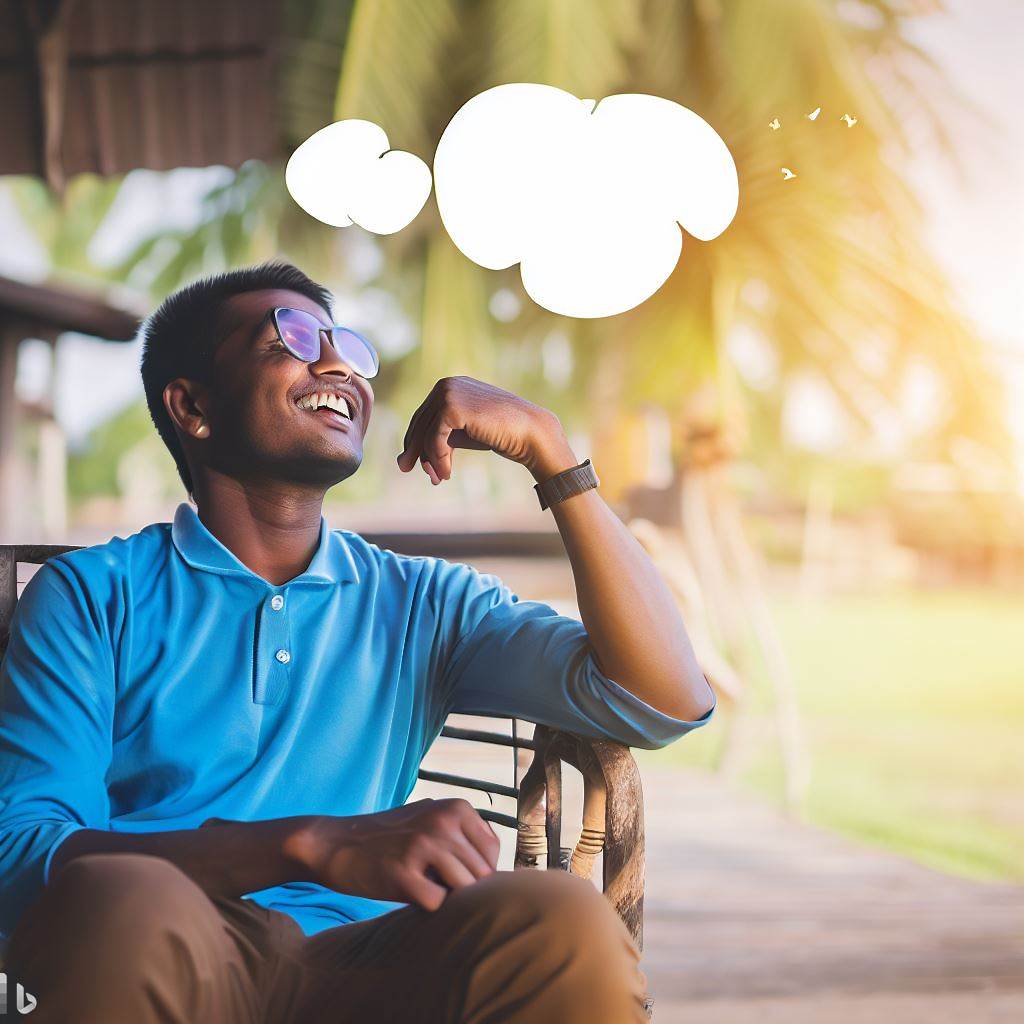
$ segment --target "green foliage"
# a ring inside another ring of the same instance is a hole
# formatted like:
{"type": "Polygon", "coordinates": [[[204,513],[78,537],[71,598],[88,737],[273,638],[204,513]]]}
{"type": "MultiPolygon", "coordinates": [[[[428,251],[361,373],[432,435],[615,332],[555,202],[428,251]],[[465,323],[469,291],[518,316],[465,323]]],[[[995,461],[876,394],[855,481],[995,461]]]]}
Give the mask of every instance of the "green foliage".
{"type": "MultiPolygon", "coordinates": [[[[781,385],[800,372],[820,373],[866,439],[880,415],[903,418],[906,373],[918,361],[932,367],[943,395],[940,421],[916,448],[926,458],[946,458],[965,437],[982,445],[1002,467],[1010,464],[1011,447],[1001,390],[985,363],[979,338],[959,313],[923,238],[922,213],[902,171],[913,147],[929,137],[951,153],[942,112],[955,102],[940,72],[909,38],[915,8],[893,0],[870,0],[851,18],[850,5],[824,0],[652,3],[639,0],[309,0],[289,7],[283,82],[286,139],[292,144],[333,117],[365,117],[384,126],[392,144],[429,160],[446,125],[465,100],[490,86],[509,81],[541,81],[593,99],[618,91],[647,92],[676,100],[700,113],[721,133],[737,161],[742,189],[735,223],[711,244],[685,237],[680,265],[654,298],[626,314],[591,323],[555,316],[528,302],[511,324],[494,321],[487,304],[500,286],[523,296],[517,270],[489,273],[454,255],[432,198],[407,230],[377,241],[386,260],[379,284],[397,296],[420,331],[421,351],[400,359],[383,381],[406,403],[455,366],[494,367],[509,388],[531,387],[576,427],[588,416],[588,395],[609,358],[622,370],[622,408],[648,401],[664,407],[685,435],[693,394],[713,392],[712,413],[729,430],[743,424],[751,408],[726,353],[726,338],[737,324],[757,330],[776,352],[781,385]],[[574,349],[574,377],[560,390],[538,375],[541,348],[553,330],[565,331],[574,349]],[[797,180],[782,182],[779,169],[784,164],[797,170],[797,180]],[[824,113],[812,124],[803,115],[819,103],[824,113]],[[852,130],[838,119],[845,111],[860,119],[852,130]],[[777,115],[783,124],[776,133],[766,126],[777,115]]],[[[284,189],[282,167],[249,163],[208,196],[198,228],[151,237],[110,274],[148,289],[155,300],[197,273],[276,255],[292,258],[334,286],[351,284],[345,252],[360,229],[337,232],[304,215],[284,189]]],[[[72,184],[85,190],[60,218],[35,194],[23,197],[44,239],[70,263],[82,262],[88,238],[116,193],[116,183],[72,184]]],[[[779,405],[757,425],[768,444],[780,445],[779,405]]]]}
{"type": "MultiPolygon", "coordinates": [[[[774,606],[794,672],[813,765],[807,811],[810,821],[903,853],[942,870],[985,879],[1024,880],[1021,782],[1024,778],[1024,695],[1019,684],[1024,659],[1023,602],[1018,595],[964,590],[839,596],[812,603],[778,599],[774,606]]],[[[711,765],[723,733],[711,726],[650,757],[663,761],[711,765]]],[[[782,792],[780,761],[769,731],[752,757],[745,783],[776,798],[782,792]]]]}
{"type": "Polygon", "coordinates": [[[109,279],[110,275],[94,263],[88,252],[91,243],[117,197],[123,179],[119,177],[105,179],[93,174],[81,174],[71,180],[63,197],[57,198],[41,180],[25,177],[12,178],[7,183],[8,190],[25,223],[33,230],[46,252],[52,269],[67,279],[93,282],[97,279],[109,279]]]}
{"type": "Polygon", "coordinates": [[[144,400],[130,404],[92,430],[81,448],[70,453],[68,463],[68,493],[73,504],[92,497],[120,494],[119,465],[126,454],[141,445],[165,482],[169,493],[181,488],[173,461],[156,432],[144,400]]]}

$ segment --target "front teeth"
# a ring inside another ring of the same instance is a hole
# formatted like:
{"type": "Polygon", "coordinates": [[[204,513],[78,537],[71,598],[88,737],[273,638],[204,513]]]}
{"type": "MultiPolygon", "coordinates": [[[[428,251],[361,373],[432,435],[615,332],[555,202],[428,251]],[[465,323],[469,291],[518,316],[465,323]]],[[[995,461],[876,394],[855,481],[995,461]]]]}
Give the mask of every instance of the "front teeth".
{"type": "Polygon", "coordinates": [[[315,393],[301,397],[296,403],[300,408],[312,411],[325,406],[348,418],[352,418],[352,412],[347,399],[342,396],[328,393],[315,393]]]}

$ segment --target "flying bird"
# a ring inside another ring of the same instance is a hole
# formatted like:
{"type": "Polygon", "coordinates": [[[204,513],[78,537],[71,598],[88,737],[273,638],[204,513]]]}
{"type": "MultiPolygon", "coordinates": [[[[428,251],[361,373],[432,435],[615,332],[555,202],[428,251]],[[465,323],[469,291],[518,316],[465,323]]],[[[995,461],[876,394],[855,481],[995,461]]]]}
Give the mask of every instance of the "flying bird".
{"type": "Polygon", "coordinates": [[[844,114],[840,119],[846,122],[848,127],[852,127],[858,123],[858,119],[848,114],[844,114]]]}
{"type": "Polygon", "coordinates": [[[782,166],[781,171],[783,176],[783,180],[788,180],[796,177],[796,174],[788,168],[782,166]]]}
{"type": "Polygon", "coordinates": [[[781,124],[778,118],[776,116],[769,124],[769,128],[774,131],[780,129],[781,124]]]}
{"type": "Polygon", "coordinates": [[[810,114],[806,115],[807,119],[812,121],[816,120],[821,110],[821,106],[817,106],[810,114]]]}

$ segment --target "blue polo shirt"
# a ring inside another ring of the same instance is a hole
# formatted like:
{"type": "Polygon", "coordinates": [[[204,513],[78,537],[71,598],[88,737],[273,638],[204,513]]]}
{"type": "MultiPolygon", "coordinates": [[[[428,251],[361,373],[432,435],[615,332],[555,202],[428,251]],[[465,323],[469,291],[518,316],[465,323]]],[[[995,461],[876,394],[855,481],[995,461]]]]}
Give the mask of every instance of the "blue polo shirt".
{"type": "MultiPolygon", "coordinates": [[[[493,575],[437,558],[401,556],[322,522],[318,547],[305,573],[275,587],[246,567],[206,529],[191,506],[182,503],[172,524],[154,524],[134,535],[53,558],[30,580],[19,602],[0,676],[0,928],[8,934],[45,882],[57,844],[78,828],[146,832],[198,827],[207,817],[256,820],[304,814],[354,815],[389,809],[408,800],[422,758],[450,712],[505,714],[638,747],[659,748],[708,720],[680,721],[659,712],[598,671],[582,624],[541,602],[521,600],[493,575]]],[[[258,904],[293,915],[306,934],[389,911],[399,904],[363,899],[299,881],[249,894],[258,904]]]]}

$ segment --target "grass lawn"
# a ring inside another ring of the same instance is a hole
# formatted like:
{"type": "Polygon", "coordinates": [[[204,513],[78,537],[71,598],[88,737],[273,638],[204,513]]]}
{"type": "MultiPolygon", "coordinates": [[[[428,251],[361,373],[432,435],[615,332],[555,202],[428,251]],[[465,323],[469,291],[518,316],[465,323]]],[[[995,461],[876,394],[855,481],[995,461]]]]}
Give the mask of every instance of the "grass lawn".
{"type": "MultiPolygon", "coordinates": [[[[794,671],[813,769],[806,816],[813,822],[904,853],[936,868],[977,878],[1024,881],[1024,596],[961,589],[836,597],[811,603],[775,598],[775,613],[794,671]]],[[[710,765],[722,739],[724,717],[663,751],[641,753],[644,760],[710,765]]],[[[770,733],[751,753],[743,781],[777,798],[781,791],[778,750],[770,733]]]]}

